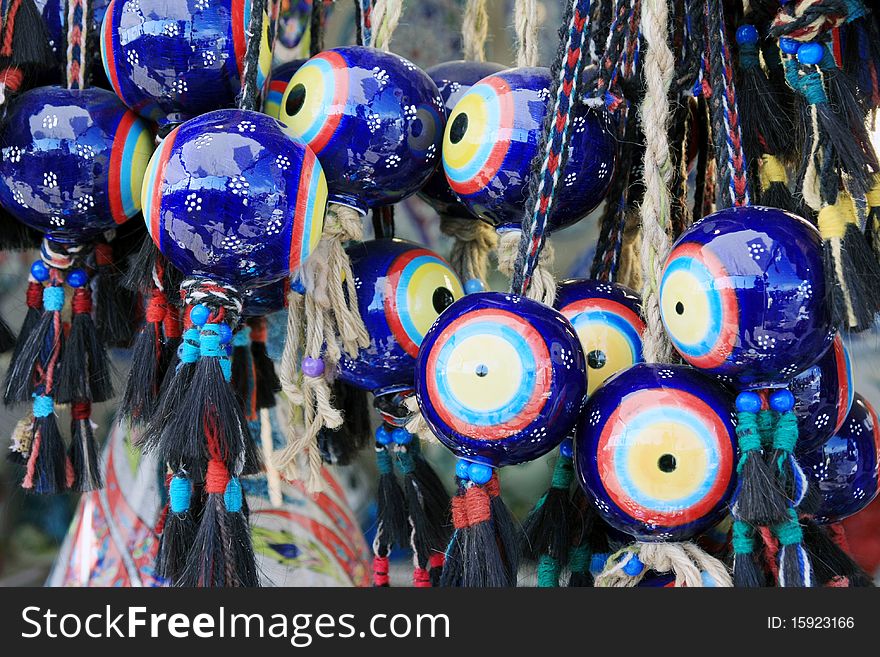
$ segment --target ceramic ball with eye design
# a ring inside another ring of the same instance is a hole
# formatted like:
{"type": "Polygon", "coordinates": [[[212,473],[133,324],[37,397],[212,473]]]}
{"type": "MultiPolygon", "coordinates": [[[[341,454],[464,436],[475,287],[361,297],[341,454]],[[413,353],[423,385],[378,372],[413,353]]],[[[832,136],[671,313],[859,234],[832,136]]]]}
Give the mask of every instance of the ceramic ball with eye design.
{"type": "MultiPolygon", "coordinates": [[[[209,111],[233,106],[240,90],[252,0],[110,0],[102,26],[101,49],[105,72],[114,90],[124,103],[142,116],[163,126],[178,124],[209,111]]],[[[257,84],[260,88],[269,73],[272,55],[268,42],[268,18],[264,15],[257,84]]]]}
{"type": "Polygon", "coordinates": [[[395,203],[417,192],[439,164],[441,140],[445,121],[444,107],[435,84],[421,69],[400,56],[361,46],[351,46],[326,50],[309,59],[292,77],[282,100],[280,119],[315,152],[327,172],[330,201],[352,207],[362,213],[371,208],[395,203]]]}
{"type": "Polygon", "coordinates": [[[849,414],[838,432],[817,448],[799,454],[798,459],[804,471],[820,493],[821,500],[814,514],[816,521],[822,524],[836,523],[862,510],[874,500],[878,493],[878,469],[880,465],[880,428],[876,411],[862,395],[856,393],[849,414]]]}
{"type": "Polygon", "coordinates": [[[561,282],[558,286],[554,307],[570,321],[578,335],[586,357],[587,369],[587,395],[591,394],[610,376],[642,361],[642,337],[646,327],[640,316],[641,310],[640,298],[635,292],[621,285],[587,279],[571,279],[561,282]]]}
{"type": "Polygon", "coordinates": [[[131,111],[111,92],[97,88],[70,90],[59,87],[40,87],[26,92],[12,102],[0,129],[0,205],[21,222],[45,234],[55,241],[66,243],[83,243],[137,215],[141,208],[140,190],[148,163],[154,149],[153,137],[149,125],[131,111]]]}
{"type": "MultiPolygon", "coordinates": [[[[425,71],[437,86],[445,106],[445,115],[447,119],[457,103],[470,88],[485,77],[503,70],[503,65],[490,62],[475,62],[459,60],[438,64],[425,71]]],[[[460,203],[449,185],[442,167],[438,167],[419,192],[420,196],[430,204],[437,212],[457,217],[470,217],[470,213],[464,205],[460,203]]]]}
{"type": "Polygon", "coordinates": [[[798,451],[809,451],[821,445],[841,428],[852,406],[854,393],[851,364],[849,354],[839,333],[823,356],[813,365],[793,379],[788,387],[794,396],[795,403],[794,410],[798,420],[799,434],[797,445],[798,451]]]}
{"type": "Polygon", "coordinates": [[[269,315],[287,308],[287,297],[290,290],[290,281],[287,277],[272,283],[263,286],[247,288],[242,294],[243,307],[242,312],[242,317],[259,317],[269,315]]]}
{"type": "Polygon", "coordinates": [[[430,327],[451,304],[464,295],[462,284],[447,262],[435,253],[419,245],[399,239],[384,239],[352,244],[347,248],[357,291],[359,311],[370,336],[370,344],[353,358],[344,353],[338,365],[339,377],[347,383],[378,394],[385,390],[403,385],[412,386],[419,347],[430,327]]]}
{"type": "Polygon", "coordinates": [[[428,331],[419,350],[415,389],[422,415],[438,439],[460,458],[497,467],[530,461],[552,450],[569,434],[575,423],[586,392],[586,364],[581,344],[573,327],[557,310],[523,297],[493,292],[471,293],[450,306],[428,331]]]}
{"type": "Polygon", "coordinates": [[[273,69],[271,74],[268,88],[262,109],[264,113],[272,117],[280,120],[281,116],[281,105],[284,94],[291,78],[307,60],[303,59],[297,59],[281,65],[273,69]]]}
{"type": "MultiPolygon", "coordinates": [[[[520,224],[528,195],[528,180],[542,131],[552,82],[547,68],[515,68],[490,75],[471,87],[456,104],[448,119],[442,150],[444,172],[451,188],[471,213],[496,226],[520,224]]],[[[597,207],[606,195],[613,175],[616,158],[616,141],[612,133],[609,115],[603,110],[592,110],[581,104],[572,107],[571,141],[565,165],[559,175],[560,183],[553,210],[548,219],[547,230],[556,230],[575,222],[597,207]]]]}
{"type": "Polygon", "coordinates": [[[588,398],[578,423],[575,448],[575,466],[579,483],[605,520],[612,526],[640,540],[686,540],[713,526],[727,511],[736,481],[735,407],[732,394],[705,374],[686,366],[641,363],[620,372],[608,380],[588,398]]]}
{"type": "Polygon", "coordinates": [[[688,363],[733,384],[739,390],[782,386],[817,361],[833,340],[834,332],[826,303],[821,239],[816,228],[798,216],[777,209],[761,207],[730,208],[705,217],[683,233],[666,261],[660,284],[660,304],[663,323],[674,347],[688,363]]]}
{"type": "Polygon", "coordinates": [[[242,287],[260,287],[295,274],[316,246],[322,231],[327,192],[326,183],[320,162],[307,147],[287,133],[284,125],[262,113],[242,110],[216,110],[189,121],[171,131],[151,158],[143,189],[143,212],[148,231],[160,251],[186,276],[205,276],[242,287]]]}

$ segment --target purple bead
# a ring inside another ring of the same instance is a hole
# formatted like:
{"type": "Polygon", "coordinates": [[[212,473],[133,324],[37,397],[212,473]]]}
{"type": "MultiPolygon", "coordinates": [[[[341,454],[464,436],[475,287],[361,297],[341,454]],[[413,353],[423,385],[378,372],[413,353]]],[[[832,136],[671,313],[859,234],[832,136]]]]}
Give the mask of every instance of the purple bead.
{"type": "Polygon", "coordinates": [[[302,362],[302,370],[305,375],[311,377],[317,377],[323,374],[325,367],[323,360],[309,357],[305,357],[302,362]]]}

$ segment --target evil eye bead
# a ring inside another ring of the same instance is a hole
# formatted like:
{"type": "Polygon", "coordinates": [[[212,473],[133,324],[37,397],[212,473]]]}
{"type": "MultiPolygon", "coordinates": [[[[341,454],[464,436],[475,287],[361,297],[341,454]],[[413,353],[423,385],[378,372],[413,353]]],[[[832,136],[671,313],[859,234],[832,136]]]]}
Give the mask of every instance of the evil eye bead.
{"type": "Polygon", "coordinates": [[[814,516],[816,521],[823,524],[836,523],[862,510],[874,500],[878,492],[878,464],[880,460],[880,432],[876,410],[857,392],[848,416],[840,430],[823,444],[813,450],[799,454],[798,461],[806,474],[819,491],[821,500],[814,516]]]}
{"type": "Polygon", "coordinates": [[[363,213],[370,208],[395,203],[417,192],[438,166],[444,123],[444,109],[436,86],[426,74],[409,61],[396,55],[364,47],[352,46],[327,50],[311,58],[293,75],[282,99],[280,119],[315,152],[327,172],[331,201],[350,206],[363,213]]]}
{"type": "MultiPolygon", "coordinates": [[[[520,224],[528,194],[528,182],[532,162],[537,152],[552,81],[547,68],[516,68],[490,75],[471,87],[456,104],[448,119],[442,150],[444,172],[451,188],[470,212],[493,225],[520,224]]],[[[558,229],[575,222],[587,214],[603,200],[612,178],[616,156],[616,142],[609,128],[609,119],[606,113],[577,104],[572,109],[572,132],[567,161],[559,176],[560,183],[553,210],[548,219],[548,230],[558,229]]]]}
{"type": "MultiPolygon", "coordinates": [[[[459,60],[440,64],[425,70],[437,86],[444,105],[446,119],[453,110],[456,104],[471,86],[488,76],[504,69],[502,65],[489,62],[474,62],[459,60]]],[[[439,213],[457,217],[470,217],[470,213],[458,200],[455,193],[451,190],[441,166],[432,175],[419,192],[420,196],[425,200],[439,213]]]]}
{"type": "Polygon", "coordinates": [[[419,351],[415,388],[422,415],[440,441],[459,457],[497,467],[533,460],[557,446],[574,426],[586,389],[585,360],[577,335],[569,322],[555,310],[526,298],[491,292],[469,294],[448,308],[428,332],[419,351]]]}
{"type": "Polygon", "coordinates": [[[271,76],[268,88],[262,109],[264,113],[272,117],[280,120],[281,116],[281,105],[283,97],[290,80],[299,68],[307,61],[303,59],[298,59],[282,65],[273,70],[271,76]]]}
{"type": "Polygon", "coordinates": [[[272,283],[259,287],[246,289],[242,294],[243,307],[242,312],[242,317],[257,317],[269,315],[287,308],[287,297],[290,290],[290,281],[287,277],[272,283]]]}
{"type": "Polygon", "coordinates": [[[634,292],[620,285],[585,279],[573,279],[561,282],[558,287],[555,306],[572,324],[579,338],[586,358],[587,368],[587,395],[591,394],[610,376],[643,360],[642,353],[642,336],[646,327],[640,316],[640,299],[634,292]]]}
{"type": "Polygon", "coordinates": [[[612,526],[641,540],[686,540],[712,526],[727,510],[735,483],[736,457],[733,398],[724,388],[703,374],[686,366],[647,364],[641,363],[621,372],[610,379],[588,399],[577,427],[575,465],[579,482],[602,516],[612,526]]]}
{"type": "Polygon", "coordinates": [[[169,133],[151,159],[143,190],[144,219],[152,239],[169,261],[186,275],[209,276],[242,288],[266,285],[295,273],[314,249],[321,235],[327,195],[326,181],[320,164],[311,151],[289,135],[281,123],[261,113],[241,110],[218,110],[189,121],[169,133]]]}
{"type": "Polygon", "coordinates": [[[133,217],[141,210],[140,191],[149,159],[154,150],[153,137],[147,124],[124,106],[113,93],[97,88],[70,90],[59,87],[40,87],[24,93],[12,102],[0,131],[0,205],[21,222],[49,236],[56,242],[85,242],[133,217]]]}
{"type": "Polygon", "coordinates": [[[674,347],[687,362],[743,389],[771,387],[786,383],[815,362],[832,342],[833,332],[825,299],[821,241],[818,231],[804,219],[777,209],[758,207],[732,208],[710,215],[693,225],[679,238],[665,264],[660,283],[660,307],[663,323],[674,347]]]}
{"type": "Polygon", "coordinates": [[[841,428],[852,406],[854,393],[851,364],[849,354],[839,333],[831,345],[817,362],[795,378],[788,387],[795,399],[794,410],[798,420],[799,434],[797,445],[798,451],[810,451],[820,446],[841,428]]]}
{"type": "Polygon", "coordinates": [[[418,245],[398,239],[387,239],[354,244],[346,248],[351,260],[358,297],[359,310],[370,337],[370,345],[352,358],[345,353],[339,363],[339,376],[348,383],[373,392],[404,384],[412,385],[416,357],[425,335],[436,320],[452,303],[464,295],[462,284],[447,262],[433,252],[418,245]]]}
{"type": "MultiPolygon", "coordinates": [[[[218,108],[233,106],[240,90],[252,0],[112,0],[105,15],[102,28],[101,49],[105,72],[114,90],[124,103],[142,116],[161,125],[173,125],[218,108]]],[[[261,88],[269,73],[272,56],[268,41],[269,19],[264,15],[257,84],[261,88]]]]}

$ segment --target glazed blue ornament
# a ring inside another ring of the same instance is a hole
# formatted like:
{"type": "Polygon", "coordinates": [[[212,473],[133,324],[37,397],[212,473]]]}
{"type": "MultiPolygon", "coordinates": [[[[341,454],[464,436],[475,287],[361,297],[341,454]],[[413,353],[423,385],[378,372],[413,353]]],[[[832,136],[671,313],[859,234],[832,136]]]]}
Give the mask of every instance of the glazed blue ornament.
{"type": "MultiPolygon", "coordinates": [[[[249,0],[112,0],[106,12],[102,26],[101,49],[105,72],[114,90],[124,103],[142,116],[163,126],[175,125],[217,108],[234,106],[241,84],[251,4],[249,0]]],[[[268,43],[268,20],[264,15],[257,86],[261,88],[271,66],[271,49],[268,43]]]]}
{"type": "Polygon", "coordinates": [[[153,156],[143,188],[143,212],[149,233],[160,251],[186,276],[204,276],[243,288],[264,286],[296,273],[316,246],[322,230],[327,190],[322,167],[310,150],[292,137],[281,123],[259,112],[229,109],[211,112],[189,121],[170,132],[153,156]]]}
{"type": "Polygon", "coordinates": [[[613,527],[643,541],[686,540],[711,527],[727,512],[736,483],[736,450],[733,397],[729,392],[704,374],[685,366],[641,363],[620,372],[605,382],[587,401],[578,423],[575,453],[576,472],[580,484],[605,520],[613,527]]]}
{"type": "Polygon", "coordinates": [[[112,92],[96,88],[70,90],[59,87],[40,87],[24,93],[12,102],[0,131],[2,159],[0,163],[0,205],[21,222],[39,231],[55,242],[83,244],[135,216],[141,209],[140,191],[149,159],[154,150],[153,137],[147,124],[124,106],[112,92]]]}
{"type": "MultiPolygon", "coordinates": [[[[471,213],[496,226],[511,225],[519,228],[528,195],[528,181],[542,132],[549,90],[553,82],[547,68],[517,68],[490,75],[471,87],[456,104],[449,117],[443,143],[443,166],[450,187],[471,213]]],[[[547,226],[548,231],[557,230],[577,221],[594,209],[604,199],[612,179],[616,157],[616,143],[607,113],[589,109],[581,103],[572,108],[572,132],[568,159],[560,174],[561,183],[547,226]]]]}
{"type": "Polygon", "coordinates": [[[631,290],[621,285],[588,279],[568,279],[558,285],[554,307],[571,322],[580,340],[587,362],[587,395],[591,394],[607,379],[616,373],[642,361],[642,337],[646,327],[641,317],[641,304],[639,296],[631,290]]]}
{"type": "Polygon", "coordinates": [[[878,495],[878,469],[880,465],[880,428],[876,411],[864,397],[856,393],[850,412],[840,430],[823,444],[812,450],[800,454],[800,461],[812,484],[816,486],[821,496],[821,501],[813,519],[822,524],[837,523],[867,507],[878,495]]]}
{"type": "Polygon", "coordinates": [[[427,333],[420,348],[416,372],[416,394],[422,415],[440,441],[459,457],[494,467],[523,463],[540,457],[558,445],[573,428],[586,391],[586,364],[580,342],[571,324],[555,310],[524,297],[492,292],[469,294],[448,308],[427,333]]]}
{"type": "Polygon", "coordinates": [[[281,120],[316,153],[327,174],[331,202],[350,206],[364,214],[368,209],[395,203],[417,192],[432,174],[439,162],[441,140],[445,121],[444,106],[436,86],[423,71],[407,60],[394,54],[359,46],[351,46],[327,50],[309,59],[292,77],[282,101],[281,120]]]}
{"type": "Polygon", "coordinates": [[[287,305],[287,296],[290,290],[290,283],[287,277],[261,287],[249,288],[243,291],[242,296],[243,307],[242,312],[242,317],[259,317],[269,315],[285,309],[287,305]]]}
{"type": "Polygon", "coordinates": [[[659,287],[662,320],[674,347],[688,363],[734,384],[737,389],[756,389],[783,386],[815,362],[830,345],[834,334],[825,298],[821,239],[817,230],[808,222],[792,214],[777,209],[760,207],[736,207],[709,215],[684,232],[668,257],[659,287]]]}
{"type": "Polygon", "coordinates": [[[358,295],[359,310],[369,334],[370,344],[351,357],[344,353],[338,365],[338,376],[347,383],[377,394],[402,386],[411,387],[415,376],[416,358],[425,335],[436,320],[449,306],[464,295],[461,283],[446,261],[431,251],[413,243],[397,239],[385,239],[352,244],[346,249],[350,257],[358,295]]]}
{"type": "Polygon", "coordinates": [[[264,113],[272,117],[280,120],[281,116],[281,102],[290,80],[295,73],[308,60],[302,59],[297,59],[279,66],[272,70],[267,93],[262,108],[264,113]]]}
{"type": "MultiPolygon", "coordinates": [[[[436,65],[425,71],[437,86],[445,108],[445,118],[448,119],[456,104],[471,86],[488,76],[503,70],[503,65],[490,62],[476,62],[457,60],[436,65]]],[[[458,200],[456,195],[450,188],[441,166],[439,167],[420,190],[420,196],[425,200],[439,213],[459,217],[470,217],[470,212],[458,200]]]]}
{"type": "Polygon", "coordinates": [[[852,406],[854,392],[850,357],[843,341],[838,333],[831,345],[817,362],[795,378],[788,387],[795,398],[794,411],[798,419],[799,434],[797,447],[799,453],[811,451],[820,446],[840,429],[852,406]]]}

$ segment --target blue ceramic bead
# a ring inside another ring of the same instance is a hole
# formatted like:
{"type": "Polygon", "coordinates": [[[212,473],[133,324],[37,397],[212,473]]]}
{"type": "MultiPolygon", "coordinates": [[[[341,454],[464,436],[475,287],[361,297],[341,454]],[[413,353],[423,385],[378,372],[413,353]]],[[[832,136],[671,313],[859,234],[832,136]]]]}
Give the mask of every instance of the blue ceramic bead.
{"type": "Polygon", "coordinates": [[[69,272],[66,280],[68,285],[73,288],[77,288],[82,287],[89,282],[88,274],[83,270],[78,268],[69,272]]]}
{"type": "Polygon", "coordinates": [[[416,359],[423,337],[440,314],[454,301],[464,295],[460,281],[447,262],[431,251],[413,243],[395,239],[384,239],[352,244],[346,250],[350,257],[358,298],[358,308],[370,338],[370,344],[353,358],[344,353],[339,361],[338,372],[342,380],[359,388],[378,393],[385,389],[412,384],[416,359]]]}
{"type": "Polygon", "coordinates": [[[754,25],[746,24],[739,27],[736,32],[736,40],[738,44],[752,44],[757,43],[759,36],[757,29],[754,25]]]}
{"type": "Polygon", "coordinates": [[[190,319],[193,324],[197,326],[203,326],[208,320],[210,316],[210,311],[207,306],[200,304],[195,304],[190,311],[190,319]]]}
{"type": "Polygon", "coordinates": [[[781,51],[785,54],[791,55],[796,54],[801,46],[802,43],[790,38],[784,37],[779,39],[779,44],[781,51]]]}
{"type": "Polygon", "coordinates": [[[493,472],[492,468],[486,464],[478,463],[470,463],[468,466],[468,478],[476,484],[483,485],[487,483],[491,480],[493,472]]]}
{"type": "Polygon", "coordinates": [[[810,65],[816,65],[820,63],[825,52],[825,47],[823,44],[814,42],[802,44],[797,51],[797,58],[800,63],[810,65]]]}
{"type": "Polygon", "coordinates": [[[702,373],[686,366],[642,363],[620,372],[610,379],[587,400],[577,427],[575,466],[579,482],[602,516],[611,526],[640,540],[687,540],[709,528],[727,512],[735,485],[736,448],[733,397],[727,390],[702,373]]]}
{"type": "MultiPolygon", "coordinates": [[[[470,87],[489,75],[504,70],[504,65],[488,62],[473,62],[458,60],[439,64],[425,71],[438,87],[445,111],[444,118],[448,118],[455,105],[470,87]]],[[[456,195],[449,186],[442,167],[438,168],[421,189],[420,196],[425,200],[439,213],[457,217],[470,217],[470,213],[464,205],[459,202],[456,195]]]]}
{"type": "Polygon", "coordinates": [[[381,445],[389,445],[392,441],[391,433],[388,430],[384,425],[380,425],[376,430],[376,442],[381,445]]]}
{"type": "Polygon", "coordinates": [[[419,351],[415,385],[418,402],[423,416],[439,440],[458,456],[497,467],[525,462],[539,457],[555,447],[568,436],[574,425],[586,391],[585,359],[578,337],[570,323],[555,310],[524,297],[492,292],[466,295],[447,309],[429,330],[419,351]]]}
{"type": "Polygon", "coordinates": [[[45,282],[49,277],[49,267],[41,260],[37,260],[32,263],[30,270],[31,276],[36,280],[40,282],[45,282]]]}
{"type": "Polygon", "coordinates": [[[470,294],[485,291],[485,286],[481,280],[475,278],[466,281],[464,287],[465,293],[470,294]]]}
{"type": "Polygon", "coordinates": [[[261,287],[249,288],[242,293],[243,308],[242,317],[256,317],[269,315],[287,308],[287,296],[291,286],[288,277],[261,287]]]}
{"type": "Polygon", "coordinates": [[[758,413],[762,407],[762,399],[758,394],[750,391],[746,391],[737,395],[735,402],[737,412],[752,413],[758,413]]]}
{"type": "Polygon", "coordinates": [[[799,453],[798,460],[801,466],[821,495],[821,502],[814,516],[817,522],[824,524],[836,523],[862,510],[874,500],[878,492],[878,467],[880,452],[880,430],[875,409],[857,392],[849,414],[840,430],[822,445],[811,451],[799,453]]]}
{"type": "Polygon", "coordinates": [[[739,207],[711,214],[692,226],[677,241],[665,265],[660,284],[660,304],[663,323],[674,346],[687,362],[744,390],[785,385],[819,359],[834,338],[826,297],[821,239],[815,227],[797,216],[777,209],[760,207],[739,207]]]}
{"type": "MultiPolygon", "coordinates": [[[[470,212],[493,225],[520,225],[528,195],[528,183],[532,163],[542,131],[552,81],[547,68],[515,68],[491,75],[473,86],[458,102],[449,117],[443,143],[443,167],[450,186],[470,212]]],[[[553,210],[548,220],[548,230],[554,230],[576,222],[597,206],[605,197],[613,175],[616,156],[616,140],[610,128],[610,117],[604,110],[592,110],[578,103],[573,109],[571,141],[566,165],[559,175],[560,183],[553,210]]]]}
{"type": "Polygon", "coordinates": [[[808,451],[820,446],[840,429],[851,408],[854,393],[851,364],[848,352],[841,337],[837,335],[832,344],[819,361],[793,380],[789,388],[795,398],[794,410],[798,418],[799,436],[797,444],[798,451],[808,451]]]}
{"type": "MultiPolygon", "coordinates": [[[[111,0],[102,25],[101,49],[105,72],[115,92],[130,107],[142,116],[164,126],[178,124],[209,111],[233,106],[240,90],[247,29],[250,18],[251,0],[111,0]]],[[[257,86],[262,86],[271,66],[271,49],[268,44],[268,21],[264,16],[257,86]]]]}
{"type": "Polygon", "coordinates": [[[266,114],[274,118],[281,120],[281,105],[283,96],[292,77],[307,60],[305,59],[297,59],[281,65],[273,69],[270,78],[268,90],[263,104],[262,111],[266,114]]]}
{"type": "Polygon", "coordinates": [[[61,87],[40,87],[24,93],[11,103],[0,131],[0,205],[23,223],[62,243],[84,243],[135,216],[141,209],[140,191],[149,159],[154,149],[153,138],[148,125],[125,107],[113,93],[102,89],[69,90],[61,87]]]}
{"type": "Polygon", "coordinates": [[[331,201],[350,206],[362,213],[371,208],[395,203],[417,192],[438,166],[445,118],[444,109],[436,86],[422,70],[398,55],[360,46],[349,46],[325,51],[308,60],[292,77],[282,100],[281,120],[317,154],[327,174],[331,201]]]}
{"type": "Polygon", "coordinates": [[[312,152],[288,134],[282,123],[261,113],[239,110],[218,110],[189,121],[170,132],[152,158],[143,189],[144,216],[150,236],[170,262],[186,275],[207,276],[243,288],[269,284],[296,272],[316,246],[321,236],[327,191],[323,170],[312,152]]]}
{"type": "Polygon", "coordinates": [[[643,360],[642,351],[642,337],[646,327],[640,316],[641,310],[640,298],[635,292],[621,285],[586,279],[570,279],[559,283],[554,307],[571,322],[580,340],[587,361],[587,395],[591,394],[610,376],[643,360]]]}
{"type": "Polygon", "coordinates": [[[465,479],[465,480],[469,478],[469,468],[470,462],[463,459],[456,460],[455,476],[459,479],[465,479]]]}

